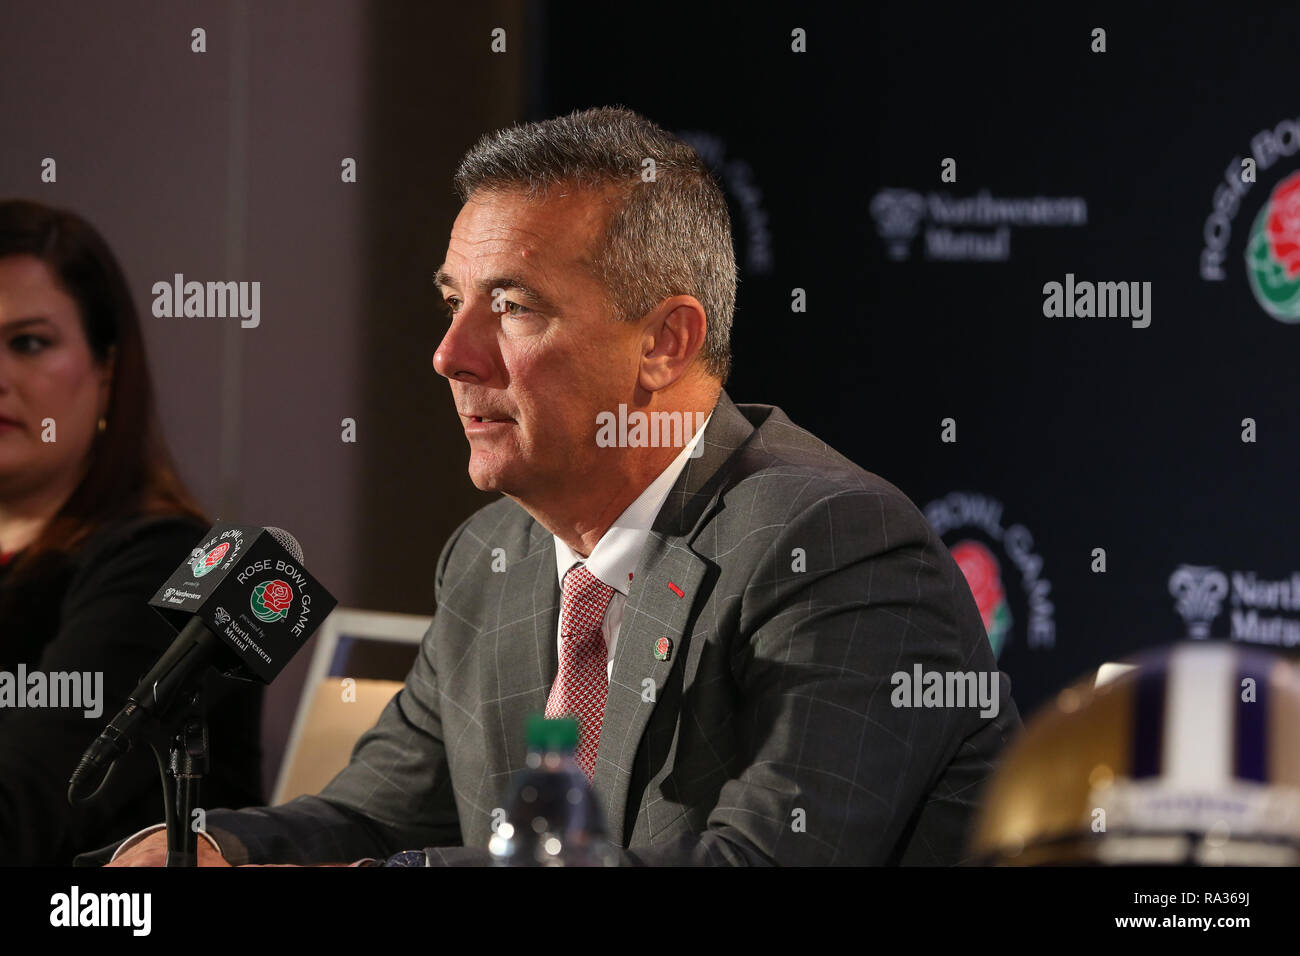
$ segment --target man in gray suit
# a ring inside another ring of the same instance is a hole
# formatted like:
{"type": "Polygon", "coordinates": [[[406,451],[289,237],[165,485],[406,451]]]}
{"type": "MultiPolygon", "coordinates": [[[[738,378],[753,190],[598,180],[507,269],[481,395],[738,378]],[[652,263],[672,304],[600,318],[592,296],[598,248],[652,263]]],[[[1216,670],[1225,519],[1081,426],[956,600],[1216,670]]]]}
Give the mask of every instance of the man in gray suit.
{"type": "MultiPolygon", "coordinates": [[[[423,847],[429,865],[482,864],[508,779],[524,765],[526,716],[575,712],[580,724],[579,763],[587,771],[622,862],[636,864],[955,864],[964,858],[967,827],[996,755],[1020,721],[966,582],[939,537],[901,491],[843,457],[769,405],[735,405],[725,392],[736,275],[726,200],[692,148],[627,109],[596,109],[487,135],[468,152],[455,178],[464,200],[437,278],[451,321],[432,363],[449,383],[469,441],[469,474],[477,487],[504,495],[463,522],[442,549],[434,579],[437,611],[404,687],[357,745],[349,765],[320,793],[275,808],[209,811],[201,861],[274,864],[347,862],[423,847]]],[[[123,844],[118,865],[161,863],[162,833],[123,844]]]]}

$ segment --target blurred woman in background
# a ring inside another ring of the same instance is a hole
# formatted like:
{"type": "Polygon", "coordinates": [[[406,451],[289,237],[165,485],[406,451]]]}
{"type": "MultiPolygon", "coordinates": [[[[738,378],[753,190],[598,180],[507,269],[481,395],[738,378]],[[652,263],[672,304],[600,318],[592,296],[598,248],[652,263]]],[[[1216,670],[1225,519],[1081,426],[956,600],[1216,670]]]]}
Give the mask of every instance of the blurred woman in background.
{"type": "MultiPolygon", "coordinates": [[[[210,524],[176,476],[161,438],[139,322],[122,270],[95,229],[74,214],[25,201],[0,201],[0,682],[9,674],[9,697],[0,683],[0,865],[69,864],[76,853],[99,848],[164,818],[159,771],[148,746],[137,746],[119,761],[98,799],[74,809],[66,798],[69,779],[81,755],[170,643],[175,633],[147,602],[196,545],[210,524]],[[102,674],[102,692],[94,718],[82,707],[17,706],[29,688],[16,685],[20,664],[30,674],[102,674]]],[[[207,807],[260,805],[260,686],[221,680],[209,702],[212,764],[200,800],[207,807]]]]}

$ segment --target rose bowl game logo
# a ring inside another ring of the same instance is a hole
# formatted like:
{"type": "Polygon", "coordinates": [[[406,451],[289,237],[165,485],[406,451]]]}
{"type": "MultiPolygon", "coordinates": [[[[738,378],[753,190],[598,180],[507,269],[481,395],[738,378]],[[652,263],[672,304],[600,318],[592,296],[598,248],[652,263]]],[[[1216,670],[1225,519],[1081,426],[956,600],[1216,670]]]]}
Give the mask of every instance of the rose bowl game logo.
{"type": "Polygon", "coordinates": [[[230,543],[223,542],[205,552],[201,549],[195,549],[189,562],[195,579],[200,578],[215,569],[230,550],[230,543]]]}
{"type": "Polygon", "coordinates": [[[1022,524],[1005,522],[1002,501],[973,491],[955,491],[929,502],[922,510],[928,523],[944,542],[967,583],[996,660],[1009,648],[1022,644],[1030,650],[1048,650],[1055,646],[1055,609],[1051,597],[1052,582],[1044,577],[1044,559],[1035,549],[1033,534],[1022,524]]]}
{"type": "Polygon", "coordinates": [[[1245,256],[1251,288],[1257,301],[1274,318],[1287,323],[1300,322],[1300,171],[1279,182],[1255,220],[1247,243],[1245,256]]]}
{"type": "Polygon", "coordinates": [[[284,620],[294,596],[291,586],[283,580],[276,579],[262,582],[254,587],[250,597],[250,606],[255,616],[262,622],[272,623],[284,620]]]}
{"type": "Polygon", "coordinates": [[[1000,564],[992,552],[979,541],[967,539],[959,542],[950,548],[950,552],[967,581],[977,605],[995,657],[1000,654],[1012,624],[1010,609],[1002,582],[1000,564]]]}

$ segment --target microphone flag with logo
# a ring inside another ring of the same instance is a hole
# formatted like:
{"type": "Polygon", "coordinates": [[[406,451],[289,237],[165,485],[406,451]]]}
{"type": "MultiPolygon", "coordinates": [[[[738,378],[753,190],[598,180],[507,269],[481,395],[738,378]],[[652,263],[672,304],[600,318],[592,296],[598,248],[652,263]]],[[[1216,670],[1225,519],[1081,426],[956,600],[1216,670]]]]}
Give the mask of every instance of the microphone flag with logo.
{"type": "Polygon", "coordinates": [[[158,590],[149,603],[178,630],[196,617],[237,655],[246,674],[269,684],[335,607],[338,601],[302,566],[302,552],[291,535],[276,529],[239,525],[218,521],[185,561],[158,590]]]}

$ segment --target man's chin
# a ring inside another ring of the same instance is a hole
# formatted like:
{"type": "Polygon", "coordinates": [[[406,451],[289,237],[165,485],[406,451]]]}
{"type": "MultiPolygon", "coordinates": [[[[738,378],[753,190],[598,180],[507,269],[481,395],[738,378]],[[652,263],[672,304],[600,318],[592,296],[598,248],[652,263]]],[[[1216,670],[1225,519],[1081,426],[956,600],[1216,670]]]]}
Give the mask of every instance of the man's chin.
{"type": "Polygon", "coordinates": [[[476,479],[472,478],[472,482],[478,491],[490,493],[505,493],[503,486],[493,481],[476,479]]]}
{"type": "Polygon", "coordinates": [[[476,463],[472,457],[468,470],[469,476],[475,487],[480,491],[504,494],[508,494],[513,483],[508,477],[507,470],[498,466],[476,463]]]}

